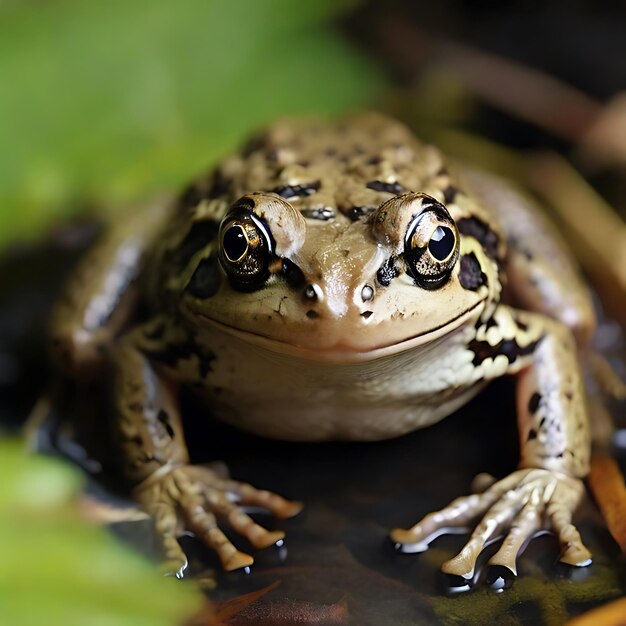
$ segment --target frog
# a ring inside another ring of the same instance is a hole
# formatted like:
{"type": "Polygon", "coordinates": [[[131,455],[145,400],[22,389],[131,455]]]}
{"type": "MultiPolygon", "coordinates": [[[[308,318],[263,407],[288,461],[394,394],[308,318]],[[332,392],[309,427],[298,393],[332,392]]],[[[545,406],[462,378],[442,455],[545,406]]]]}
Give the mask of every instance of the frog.
{"type": "Polygon", "coordinates": [[[124,472],[137,503],[152,517],[168,570],[182,578],[189,562],[177,538],[187,530],[217,554],[225,571],[250,567],[255,557],[239,549],[224,533],[224,524],[259,550],[283,541],[283,530],[268,530],[251,518],[247,507],[261,507],[280,520],[299,514],[303,503],[234,479],[212,466],[190,463],[179,399],[183,387],[196,395],[211,416],[256,435],[290,441],[376,441],[397,437],[437,422],[458,410],[495,378],[515,376],[520,453],[518,467],[503,479],[490,478],[480,491],[461,496],[407,528],[391,529],[390,538],[400,551],[421,551],[442,531],[472,531],[461,552],[441,565],[443,573],[471,582],[481,550],[499,536],[505,537],[488,564],[516,576],[519,553],[536,533],[549,530],[559,538],[561,562],[582,568],[592,559],[572,519],[585,493],[584,479],[590,468],[590,434],[580,362],[595,327],[591,294],[559,234],[532,199],[506,180],[445,156],[437,147],[419,140],[405,125],[384,115],[365,112],[332,120],[280,119],[192,183],[172,201],[148,203],[114,219],[105,234],[78,264],[55,308],[51,328],[51,354],[58,369],[79,382],[105,378],[109,384],[114,426],[124,472]]]}

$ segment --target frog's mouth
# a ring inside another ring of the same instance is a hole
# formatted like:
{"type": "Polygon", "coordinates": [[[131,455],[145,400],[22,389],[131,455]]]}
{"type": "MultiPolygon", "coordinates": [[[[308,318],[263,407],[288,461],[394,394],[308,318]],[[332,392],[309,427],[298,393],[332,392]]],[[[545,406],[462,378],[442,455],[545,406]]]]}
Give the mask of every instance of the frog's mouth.
{"type": "Polygon", "coordinates": [[[470,307],[453,318],[440,325],[391,343],[374,343],[370,346],[356,345],[343,341],[339,341],[331,347],[314,348],[297,344],[247,330],[243,330],[215,320],[205,315],[201,316],[209,326],[231,336],[235,337],[246,343],[274,352],[288,355],[307,360],[340,364],[356,363],[375,360],[411,350],[430,343],[452,333],[463,326],[475,313],[476,309],[483,305],[486,299],[481,299],[470,307]]]}

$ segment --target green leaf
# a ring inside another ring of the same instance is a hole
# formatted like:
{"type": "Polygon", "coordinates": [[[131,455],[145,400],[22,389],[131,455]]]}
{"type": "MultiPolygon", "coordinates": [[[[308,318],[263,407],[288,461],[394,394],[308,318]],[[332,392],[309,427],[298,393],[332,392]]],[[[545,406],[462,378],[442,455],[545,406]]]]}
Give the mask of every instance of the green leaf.
{"type": "Polygon", "coordinates": [[[10,2],[0,16],[0,245],[15,237],[31,236],[52,220],[90,203],[113,205],[142,198],[159,189],[174,189],[233,149],[249,131],[276,117],[297,114],[327,115],[367,105],[380,84],[380,76],[329,22],[355,3],[346,1],[244,0],[133,0],[60,0],[10,2]]]}
{"type": "Polygon", "coordinates": [[[159,576],[155,565],[147,562],[131,549],[120,544],[103,528],[81,520],[76,503],[77,488],[82,481],[71,469],[57,460],[28,455],[19,442],[0,440],[0,471],[4,479],[0,482],[0,543],[2,554],[0,561],[0,623],[15,626],[61,625],[66,626],[166,626],[182,623],[183,618],[195,612],[200,604],[200,596],[191,584],[159,576]]]}

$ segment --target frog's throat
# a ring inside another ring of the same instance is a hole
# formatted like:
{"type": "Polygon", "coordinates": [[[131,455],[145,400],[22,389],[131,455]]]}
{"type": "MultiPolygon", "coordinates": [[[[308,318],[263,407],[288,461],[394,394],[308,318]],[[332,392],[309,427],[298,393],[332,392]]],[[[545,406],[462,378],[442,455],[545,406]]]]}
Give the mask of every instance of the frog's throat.
{"type": "Polygon", "coordinates": [[[317,349],[301,346],[249,331],[245,331],[214,320],[205,315],[201,315],[209,327],[237,338],[246,343],[274,352],[288,355],[307,360],[340,364],[356,363],[375,360],[410,350],[427,344],[449,334],[462,327],[485,302],[485,297],[455,317],[438,326],[391,344],[385,345],[373,345],[369,348],[353,347],[340,343],[335,346],[328,348],[317,349]]]}

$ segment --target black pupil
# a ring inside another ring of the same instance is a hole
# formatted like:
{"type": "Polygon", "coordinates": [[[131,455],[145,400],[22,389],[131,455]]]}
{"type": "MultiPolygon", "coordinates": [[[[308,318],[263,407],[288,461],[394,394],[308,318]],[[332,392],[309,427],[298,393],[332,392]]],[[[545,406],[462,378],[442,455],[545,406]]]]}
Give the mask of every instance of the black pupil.
{"type": "Polygon", "coordinates": [[[448,227],[439,226],[434,232],[428,245],[429,250],[433,257],[438,260],[441,261],[445,260],[450,254],[453,251],[455,238],[453,232],[448,227]]]}
{"type": "Polygon", "coordinates": [[[239,225],[231,225],[225,233],[223,239],[223,246],[226,257],[232,262],[235,262],[239,260],[246,254],[248,247],[248,242],[243,228],[239,225]]]}

